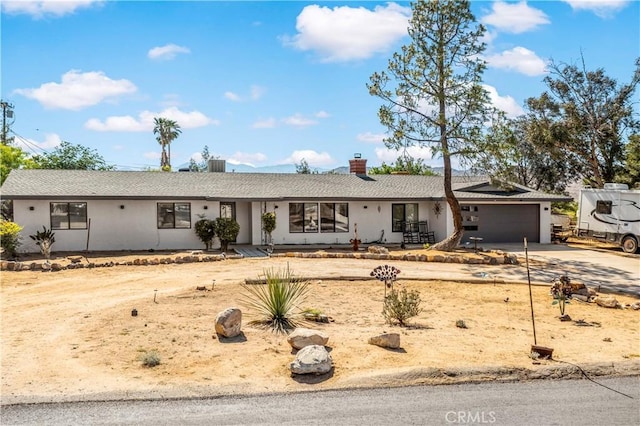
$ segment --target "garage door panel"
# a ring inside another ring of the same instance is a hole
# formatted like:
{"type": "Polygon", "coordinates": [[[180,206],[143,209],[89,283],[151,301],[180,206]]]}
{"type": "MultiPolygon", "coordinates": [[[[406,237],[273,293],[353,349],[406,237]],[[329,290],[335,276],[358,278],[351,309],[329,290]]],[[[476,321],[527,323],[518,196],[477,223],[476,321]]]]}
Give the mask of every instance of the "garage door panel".
{"type": "Polygon", "coordinates": [[[529,242],[539,242],[539,206],[531,204],[523,205],[492,205],[462,204],[463,224],[467,229],[464,234],[463,242],[468,242],[470,237],[482,237],[484,242],[498,243],[503,242],[522,242],[525,236],[529,242]]]}

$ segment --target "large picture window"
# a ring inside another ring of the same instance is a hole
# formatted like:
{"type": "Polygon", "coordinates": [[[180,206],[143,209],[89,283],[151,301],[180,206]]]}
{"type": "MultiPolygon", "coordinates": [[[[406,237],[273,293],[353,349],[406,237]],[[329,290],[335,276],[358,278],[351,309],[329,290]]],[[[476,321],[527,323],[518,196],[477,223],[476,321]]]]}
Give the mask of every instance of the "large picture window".
{"type": "Polygon", "coordinates": [[[190,203],[157,203],[157,225],[159,229],[190,228],[191,224],[190,203]]]}
{"type": "Polygon", "coordinates": [[[404,230],[403,223],[412,222],[418,222],[419,218],[418,211],[418,204],[392,204],[392,232],[403,232],[404,230]]]}
{"type": "Polygon", "coordinates": [[[319,229],[318,222],[318,203],[289,203],[289,233],[317,233],[319,229]]]}
{"type": "Polygon", "coordinates": [[[324,233],[349,232],[349,226],[348,203],[320,203],[320,231],[324,233]]]}
{"type": "Polygon", "coordinates": [[[50,203],[50,211],[51,229],[61,230],[68,229],[87,229],[87,202],[56,202],[54,203],[50,203]]]}

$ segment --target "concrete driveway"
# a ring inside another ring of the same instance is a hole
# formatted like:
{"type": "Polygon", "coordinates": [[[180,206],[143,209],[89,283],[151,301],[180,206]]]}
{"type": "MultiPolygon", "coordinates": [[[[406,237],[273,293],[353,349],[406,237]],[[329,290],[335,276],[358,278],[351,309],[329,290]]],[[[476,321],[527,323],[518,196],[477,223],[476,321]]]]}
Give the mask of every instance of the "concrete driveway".
{"type": "MultiPolygon", "coordinates": [[[[563,244],[545,244],[529,243],[528,252],[531,278],[535,281],[550,282],[556,276],[567,274],[573,280],[582,282],[591,287],[605,289],[612,292],[628,294],[640,297],[640,255],[632,255],[626,254],[621,251],[596,249],[571,246],[563,244]]],[[[500,249],[517,255],[525,258],[525,250],[523,244],[502,244],[492,248],[500,249]]],[[[526,279],[522,274],[512,270],[509,274],[526,279]]]]}

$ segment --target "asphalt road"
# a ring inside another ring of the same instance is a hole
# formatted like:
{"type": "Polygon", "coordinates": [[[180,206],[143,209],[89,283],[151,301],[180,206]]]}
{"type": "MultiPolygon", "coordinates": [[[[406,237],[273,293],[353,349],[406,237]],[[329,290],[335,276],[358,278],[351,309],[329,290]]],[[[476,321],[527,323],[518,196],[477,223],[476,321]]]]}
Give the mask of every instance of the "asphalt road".
{"type": "Polygon", "coordinates": [[[2,406],[0,421],[2,425],[283,425],[441,425],[468,424],[519,425],[640,425],[640,377],[622,378],[596,379],[600,385],[588,380],[538,381],[515,383],[493,383],[339,391],[194,399],[140,401],[67,403],[2,406]]]}

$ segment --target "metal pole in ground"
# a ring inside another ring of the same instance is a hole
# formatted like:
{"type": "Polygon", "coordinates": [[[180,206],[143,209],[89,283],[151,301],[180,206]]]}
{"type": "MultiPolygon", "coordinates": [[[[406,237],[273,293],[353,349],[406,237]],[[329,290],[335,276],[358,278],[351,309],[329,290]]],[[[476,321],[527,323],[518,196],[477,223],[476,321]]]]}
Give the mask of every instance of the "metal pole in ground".
{"type": "Polygon", "coordinates": [[[525,256],[527,272],[529,292],[530,299],[531,313],[532,322],[534,339],[534,345],[537,345],[536,331],[535,326],[535,322],[533,304],[530,273],[529,267],[528,254],[528,250],[527,239],[528,238],[524,237],[524,244],[525,256]]]}

